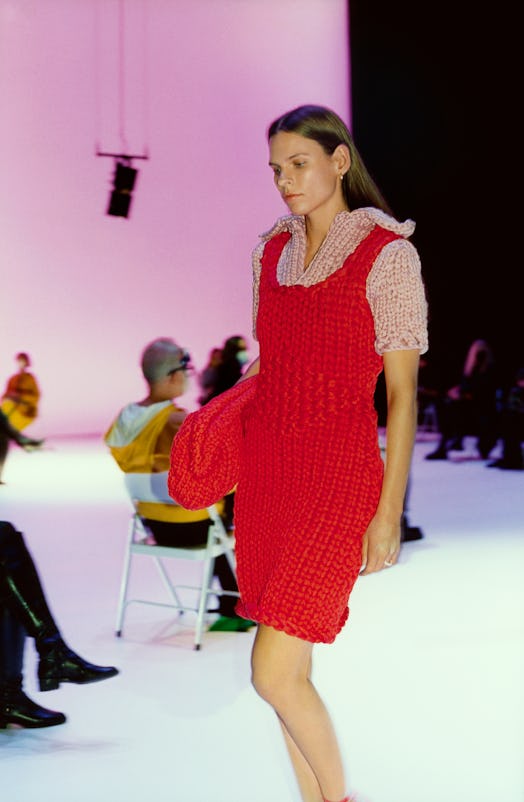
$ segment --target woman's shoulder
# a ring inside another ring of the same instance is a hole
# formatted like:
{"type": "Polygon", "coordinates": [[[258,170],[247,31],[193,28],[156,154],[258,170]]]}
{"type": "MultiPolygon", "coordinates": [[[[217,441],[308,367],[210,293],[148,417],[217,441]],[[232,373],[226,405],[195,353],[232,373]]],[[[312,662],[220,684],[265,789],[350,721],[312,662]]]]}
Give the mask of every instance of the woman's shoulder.
{"type": "Polygon", "coordinates": [[[379,275],[393,270],[397,275],[406,272],[420,273],[421,268],[419,254],[416,248],[409,238],[415,230],[415,222],[409,218],[404,221],[400,221],[379,209],[372,207],[366,207],[354,211],[352,214],[364,218],[368,224],[372,222],[376,226],[398,235],[382,248],[375,261],[372,271],[375,278],[379,275]]]}
{"type": "Polygon", "coordinates": [[[384,245],[374,262],[368,277],[368,288],[378,287],[384,284],[401,284],[408,281],[421,279],[421,261],[417,250],[413,244],[407,240],[399,238],[384,245]]]}

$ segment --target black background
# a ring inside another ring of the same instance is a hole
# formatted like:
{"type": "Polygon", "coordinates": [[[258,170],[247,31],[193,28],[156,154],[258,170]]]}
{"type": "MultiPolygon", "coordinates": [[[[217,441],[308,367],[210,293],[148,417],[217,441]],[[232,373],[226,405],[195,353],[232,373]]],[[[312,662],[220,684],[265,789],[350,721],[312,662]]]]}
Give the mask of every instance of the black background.
{"type": "MultiPolygon", "coordinates": [[[[457,3],[453,5],[416,3],[411,0],[349,0],[352,99],[352,131],[359,151],[398,219],[413,218],[417,225],[412,241],[419,251],[429,304],[430,360],[439,367],[444,383],[455,383],[471,340],[484,337],[494,347],[502,386],[507,384],[518,365],[524,365],[524,307],[520,282],[522,256],[521,223],[518,219],[518,152],[513,142],[521,90],[512,91],[513,71],[507,57],[512,47],[511,36],[501,34],[500,19],[505,6],[487,11],[457,3]]],[[[504,17],[504,32],[512,27],[511,19],[504,17]]]]}

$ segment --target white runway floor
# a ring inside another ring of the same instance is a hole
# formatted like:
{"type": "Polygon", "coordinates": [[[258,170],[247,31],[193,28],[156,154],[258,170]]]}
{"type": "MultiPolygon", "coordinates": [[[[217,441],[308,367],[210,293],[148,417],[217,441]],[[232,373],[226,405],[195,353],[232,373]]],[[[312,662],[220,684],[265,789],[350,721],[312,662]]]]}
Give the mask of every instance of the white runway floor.
{"type": "MultiPolygon", "coordinates": [[[[37,691],[32,640],[26,649],[25,689],[33,699],[68,716],[66,725],[40,730],[0,730],[0,800],[14,802],[299,802],[275,718],[249,685],[249,655],[254,633],[207,633],[200,653],[193,651],[191,632],[174,624],[165,608],[130,607],[123,639],[115,638],[114,626],[124,544],[130,512],[120,473],[98,438],[50,439],[45,450],[28,454],[14,446],[9,455],[0,496],[1,518],[12,521],[23,533],[36,561],[52,608],[67,642],[88,661],[119,666],[120,676],[89,686],[66,685],[47,694],[37,691]]],[[[524,473],[487,469],[483,461],[425,462],[424,455],[434,447],[427,437],[415,446],[409,516],[410,524],[422,527],[424,540],[404,544],[398,567],[359,580],[353,593],[349,622],[333,645],[315,647],[314,679],[332,714],[340,738],[351,787],[363,802],[524,802],[524,473]]],[[[143,587],[159,583],[148,564],[133,576],[143,587]]]]}

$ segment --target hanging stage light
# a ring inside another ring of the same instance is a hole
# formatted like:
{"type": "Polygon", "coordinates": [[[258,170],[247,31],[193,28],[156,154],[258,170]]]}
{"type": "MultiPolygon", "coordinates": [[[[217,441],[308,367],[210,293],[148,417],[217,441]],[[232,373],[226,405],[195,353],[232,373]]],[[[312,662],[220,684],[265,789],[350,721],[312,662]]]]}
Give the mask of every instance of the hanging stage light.
{"type": "MultiPolygon", "coordinates": [[[[102,6],[107,13],[107,7],[112,7],[111,15],[117,7],[118,17],[118,38],[115,50],[118,62],[118,101],[117,105],[118,121],[118,133],[121,145],[121,153],[102,152],[96,143],[96,156],[113,158],[114,162],[113,184],[106,210],[107,215],[125,218],[129,216],[130,209],[138,172],[132,165],[133,160],[139,159],[148,160],[148,147],[144,147],[143,155],[133,155],[129,153],[125,129],[126,119],[126,87],[130,83],[126,74],[126,17],[128,12],[137,25],[135,4],[124,0],[118,0],[117,4],[95,3],[95,50],[96,54],[95,67],[95,90],[97,125],[100,121],[100,107],[101,102],[99,78],[103,73],[102,66],[97,63],[102,51],[98,40],[101,32],[102,18],[100,14],[102,6]]],[[[147,57],[147,45],[145,32],[147,28],[146,10],[148,0],[143,0],[142,17],[140,28],[143,40],[142,49],[144,58],[143,73],[144,111],[148,107],[146,95],[147,57]]]]}
{"type": "Polygon", "coordinates": [[[132,167],[132,159],[143,159],[148,160],[148,154],[138,155],[118,154],[101,152],[97,150],[96,156],[111,157],[115,159],[115,167],[113,175],[113,186],[110,196],[108,206],[106,212],[108,215],[126,218],[129,216],[133,190],[135,186],[138,170],[132,167]]]}
{"type": "Polygon", "coordinates": [[[107,210],[108,215],[127,218],[129,214],[133,191],[138,171],[127,164],[117,160],[115,167],[113,182],[113,189],[110,195],[109,204],[107,210]]]}

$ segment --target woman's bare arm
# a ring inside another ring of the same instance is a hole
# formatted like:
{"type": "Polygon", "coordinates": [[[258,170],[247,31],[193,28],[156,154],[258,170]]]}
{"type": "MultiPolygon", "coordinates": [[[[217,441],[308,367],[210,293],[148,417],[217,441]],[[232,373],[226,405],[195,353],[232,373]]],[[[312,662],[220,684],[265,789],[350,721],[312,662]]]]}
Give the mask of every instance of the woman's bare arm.
{"type": "Polygon", "coordinates": [[[386,382],[387,402],[386,456],[383,484],[378,506],[374,516],[364,536],[362,557],[363,569],[362,574],[368,574],[383,569],[385,562],[395,564],[400,551],[400,527],[417,425],[417,390],[419,350],[389,351],[384,354],[384,370],[386,382]]]}

